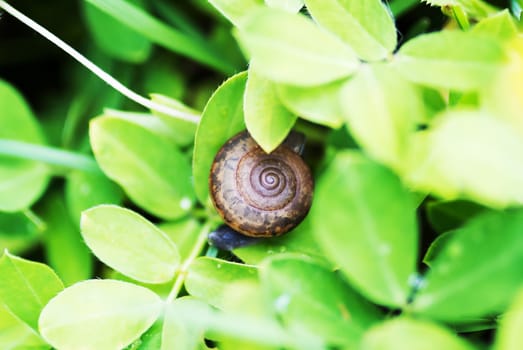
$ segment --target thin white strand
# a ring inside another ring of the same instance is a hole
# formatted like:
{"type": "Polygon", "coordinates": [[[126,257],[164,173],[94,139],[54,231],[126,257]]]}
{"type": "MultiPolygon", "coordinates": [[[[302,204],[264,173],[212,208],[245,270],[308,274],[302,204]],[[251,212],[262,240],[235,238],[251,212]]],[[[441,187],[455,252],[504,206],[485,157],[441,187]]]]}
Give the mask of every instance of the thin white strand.
{"type": "Polygon", "coordinates": [[[200,119],[198,115],[173,109],[161,104],[159,104],[140,95],[128,88],[77,51],[62,40],[46,29],[8,4],[7,2],[0,0],[0,8],[2,8],[8,13],[19,20],[57,46],[68,54],[104,81],[110,86],[125,96],[139,104],[149,109],[163,113],[173,117],[195,123],[198,123],[200,119]]]}

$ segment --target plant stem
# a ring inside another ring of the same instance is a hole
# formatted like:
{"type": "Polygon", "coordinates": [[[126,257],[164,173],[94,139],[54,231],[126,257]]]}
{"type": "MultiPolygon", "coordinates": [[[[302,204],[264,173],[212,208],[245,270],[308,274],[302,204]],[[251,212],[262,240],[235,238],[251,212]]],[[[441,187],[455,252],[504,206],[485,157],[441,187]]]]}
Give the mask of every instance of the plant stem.
{"type": "Polygon", "coordinates": [[[166,106],[150,100],[140,95],[128,88],[77,51],[55,35],[31,19],[20,12],[3,0],[0,0],[0,7],[10,14],[57,46],[113,88],[128,98],[141,105],[149,109],[155,110],[173,117],[195,123],[199,122],[199,116],[186,112],[172,109],[166,106]]]}
{"type": "Polygon", "coordinates": [[[43,145],[27,143],[22,141],[2,139],[0,139],[0,155],[32,160],[39,161],[49,164],[68,168],[80,170],[96,174],[102,174],[101,170],[96,162],[93,158],[83,154],[77,153],[43,145]]]}
{"type": "Polygon", "coordinates": [[[189,268],[194,259],[200,255],[204,248],[207,242],[208,235],[210,231],[211,223],[207,221],[203,226],[198,235],[197,240],[186,260],[182,262],[170,293],[166,300],[167,304],[171,303],[178,295],[185,281],[187,274],[189,268]]]}

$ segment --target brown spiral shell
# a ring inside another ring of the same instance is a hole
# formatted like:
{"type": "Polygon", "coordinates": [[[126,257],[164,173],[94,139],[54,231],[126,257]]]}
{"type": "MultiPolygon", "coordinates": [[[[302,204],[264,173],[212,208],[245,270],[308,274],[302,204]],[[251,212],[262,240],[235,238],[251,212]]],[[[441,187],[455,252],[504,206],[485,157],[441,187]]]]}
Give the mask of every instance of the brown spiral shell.
{"type": "Polygon", "coordinates": [[[211,169],[210,182],[210,191],[212,200],[216,209],[227,225],[239,232],[249,236],[260,237],[278,236],[289,231],[300,223],[308,213],[312,201],[313,181],[310,170],[298,154],[285,145],[281,145],[270,154],[264,152],[245,130],[230,139],[223,146],[216,156],[211,169]]]}

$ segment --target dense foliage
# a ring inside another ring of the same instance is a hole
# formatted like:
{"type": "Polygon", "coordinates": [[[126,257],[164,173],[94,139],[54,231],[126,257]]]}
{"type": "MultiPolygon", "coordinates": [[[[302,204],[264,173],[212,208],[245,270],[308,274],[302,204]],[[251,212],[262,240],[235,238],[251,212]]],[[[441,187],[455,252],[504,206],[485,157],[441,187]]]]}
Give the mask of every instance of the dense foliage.
{"type": "Polygon", "coordinates": [[[15,20],[13,15],[30,25],[1,0],[0,37],[0,261],[0,349],[344,349],[520,349],[523,343],[523,144],[523,37],[521,33],[521,0],[490,2],[479,0],[390,0],[208,0],[181,4],[160,0],[91,0],[57,3],[49,16],[49,2],[27,1],[12,2],[97,62],[93,74],[15,20]],[[312,209],[304,222],[287,235],[228,252],[207,245],[207,235],[221,223],[209,199],[208,176],[215,153],[228,138],[246,128],[267,153],[275,149],[293,128],[307,135],[305,159],[311,165],[316,183],[312,209]],[[145,111],[120,95],[119,91],[150,109],[145,111]],[[150,101],[127,91],[126,87],[150,96],[150,101]],[[124,85],[95,70],[100,66],[124,85]]]}

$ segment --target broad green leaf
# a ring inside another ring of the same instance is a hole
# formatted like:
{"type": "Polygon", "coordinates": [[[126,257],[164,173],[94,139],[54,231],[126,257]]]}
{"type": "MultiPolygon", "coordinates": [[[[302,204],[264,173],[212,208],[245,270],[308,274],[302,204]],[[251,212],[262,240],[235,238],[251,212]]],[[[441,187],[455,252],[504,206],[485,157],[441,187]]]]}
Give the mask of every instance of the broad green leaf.
{"type": "Polygon", "coordinates": [[[283,106],[277,95],[275,86],[272,82],[261,76],[257,72],[252,64],[249,69],[244,98],[244,107],[245,123],[250,134],[265,152],[270,153],[281,144],[295,123],[297,116],[292,113],[283,106]]]}
{"type": "Polygon", "coordinates": [[[485,210],[485,208],[473,202],[461,200],[454,201],[431,201],[426,206],[426,213],[428,221],[434,230],[439,233],[460,227],[464,223],[471,218],[485,210]]]}
{"type": "Polygon", "coordinates": [[[502,316],[496,337],[494,349],[497,350],[519,350],[523,341],[523,335],[521,331],[523,328],[523,291],[520,289],[510,306],[502,316]]]}
{"type": "MultiPolygon", "coordinates": [[[[285,329],[275,318],[256,315],[245,309],[221,312],[196,299],[189,301],[177,304],[176,309],[181,321],[189,329],[195,329],[202,328],[206,330],[206,338],[216,341],[227,339],[234,339],[256,344],[260,346],[302,350],[313,349],[317,350],[325,348],[318,338],[303,330],[285,329]]],[[[235,298],[242,299],[244,295],[245,289],[241,288],[235,293],[238,284],[234,283],[227,290],[226,296],[231,300],[235,298]]]]}
{"type": "Polygon", "coordinates": [[[184,322],[183,311],[187,309],[190,310],[192,305],[200,305],[200,302],[190,297],[182,297],[175,300],[167,306],[164,318],[164,322],[162,336],[162,341],[161,350],[183,349],[184,350],[196,350],[201,349],[201,344],[203,340],[204,331],[203,327],[189,325],[184,322]]]}
{"type": "Polygon", "coordinates": [[[508,10],[504,10],[492,16],[485,18],[475,25],[471,31],[472,33],[485,35],[490,36],[494,38],[504,40],[508,40],[513,38],[517,35],[518,31],[512,16],[508,10]]]}
{"type": "Polygon", "coordinates": [[[341,88],[344,86],[345,81],[343,80],[324,85],[309,87],[304,87],[281,84],[276,84],[276,89],[279,99],[285,106],[288,109],[301,118],[305,119],[314,123],[320,124],[334,128],[339,128],[342,124],[342,115],[339,96],[341,88]]]}
{"type": "MultiPolygon", "coordinates": [[[[272,319],[274,315],[270,302],[261,287],[259,281],[249,280],[239,280],[228,285],[225,290],[223,304],[223,310],[232,313],[237,313],[263,320],[272,319]]],[[[240,338],[231,334],[230,336],[222,336],[217,338],[221,350],[234,350],[238,349],[255,350],[276,350],[280,348],[258,342],[254,342],[240,338]]]]}
{"type": "Polygon", "coordinates": [[[242,25],[242,21],[254,10],[262,6],[263,6],[263,0],[209,0],[210,3],[226,18],[233,24],[237,27],[239,27],[242,25]]]}
{"type": "Polygon", "coordinates": [[[11,311],[13,315],[34,329],[37,329],[38,318],[42,309],[50,299],[63,289],[63,285],[58,277],[48,266],[41,263],[33,262],[11,255],[6,251],[0,259],[0,294],[0,302],[11,311]]]}
{"type": "Polygon", "coordinates": [[[66,285],[70,285],[81,280],[87,279],[92,277],[93,269],[93,258],[88,248],[80,235],[79,222],[72,223],[63,199],[62,193],[56,191],[47,194],[42,203],[38,208],[38,211],[45,223],[45,229],[43,237],[44,243],[44,250],[47,261],[64,283],[66,285]]]}
{"type": "MultiPolygon", "coordinates": [[[[170,138],[178,145],[182,147],[190,145],[194,140],[197,125],[191,122],[185,121],[153,110],[152,113],[155,115],[169,127],[170,138]]],[[[180,102],[163,95],[157,94],[151,94],[151,100],[157,103],[168,106],[172,109],[190,113],[197,115],[200,113],[186,106],[180,102]]]]}
{"type": "Polygon", "coordinates": [[[345,284],[339,275],[310,259],[297,256],[284,254],[271,257],[264,261],[260,267],[260,278],[262,286],[269,296],[275,311],[287,326],[307,330],[319,335],[328,343],[345,346],[357,344],[363,330],[380,319],[381,315],[377,308],[364,299],[345,284]]]}
{"type": "Polygon", "coordinates": [[[176,247],[165,233],[141,216],[127,209],[111,205],[101,205],[83,212],[81,220],[81,232],[86,243],[96,256],[107,265],[129,277],[145,283],[159,283],[166,282],[172,279],[180,263],[180,256],[176,247]]]}
{"type": "Polygon", "coordinates": [[[278,8],[285,11],[292,13],[297,13],[304,5],[304,1],[302,0],[265,0],[265,2],[269,7],[278,8]]]}
{"type": "Polygon", "coordinates": [[[195,190],[199,200],[203,204],[207,204],[209,195],[209,175],[214,158],[217,152],[228,139],[239,132],[245,129],[243,107],[243,98],[247,76],[245,71],[230,78],[221,85],[214,93],[209,100],[203,112],[201,120],[197,130],[195,141],[193,159],[193,177],[195,190]]]}
{"type": "Polygon", "coordinates": [[[129,28],[138,33],[152,42],[172,51],[188,57],[215,69],[220,72],[228,74],[235,70],[230,64],[215,48],[207,44],[203,39],[194,36],[188,35],[169,26],[158,20],[142,9],[124,0],[113,0],[109,1],[99,0],[84,0],[129,28]]]}
{"type": "Polygon", "coordinates": [[[523,141],[518,133],[503,121],[477,111],[451,111],[439,116],[432,127],[426,131],[419,133],[412,147],[411,169],[405,176],[412,188],[424,193],[431,193],[444,199],[470,199],[484,205],[496,207],[505,207],[510,205],[523,203],[523,141]]]}
{"type": "Polygon", "coordinates": [[[388,67],[381,64],[367,65],[352,79],[348,81],[341,94],[341,102],[343,115],[353,136],[367,154],[378,161],[396,169],[402,169],[406,152],[411,149],[410,140],[415,128],[416,121],[424,119],[425,112],[420,92],[412,85],[388,67]]]}
{"type": "Polygon", "coordinates": [[[161,348],[162,342],[163,320],[160,319],[154,323],[146,332],[142,334],[140,338],[134,341],[129,347],[129,349],[136,350],[158,350],[161,348]]]}
{"type": "MultiPolygon", "coordinates": [[[[93,36],[93,38],[100,48],[106,53],[114,58],[135,63],[139,63],[145,61],[151,53],[151,43],[145,38],[108,14],[102,11],[89,2],[82,1],[84,11],[88,26],[93,36]]],[[[144,0],[125,0],[139,7],[144,8],[144,0]]]]}
{"type": "Polygon", "coordinates": [[[417,252],[417,231],[414,201],[411,195],[402,185],[400,181],[390,170],[371,161],[359,153],[349,151],[339,152],[318,182],[315,199],[310,213],[317,240],[325,254],[341,271],[359,292],[374,302],[390,306],[405,306],[410,290],[409,281],[415,272],[417,252]]]}
{"type": "Polygon", "coordinates": [[[194,200],[189,163],[184,155],[168,140],[131,121],[118,117],[101,116],[93,120],[90,125],[90,141],[96,158],[100,166],[106,175],[120,185],[134,202],[149,212],[165,219],[173,219],[185,215],[192,206],[194,200]]]}
{"type": "MultiPolygon", "coordinates": [[[[33,161],[4,156],[0,156],[0,211],[14,212],[28,208],[38,199],[45,189],[49,180],[49,170],[46,164],[33,161]]],[[[0,139],[8,139],[37,144],[44,144],[44,138],[38,122],[31,111],[27,103],[17,90],[6,82],[0,79],[0,139]]]]}
{"type": "Polygon", "coordinates": [[[523,211],[518,209],[504,212],[491,211],[472,219],[462,228],[455,231],[434,259],[421,287],[409,308],[416,313],[435,319],[458,322],[500,312],[505,308],[523,282],[520,268],[523,263],[523,211]]]}
{"type": "Polygon", "coordinates": [[[396,29],[392,17],[384,4],[379,0],[367,0],[363,1],[355,0],[306,0],[307,9],[319,25],[340,37],[344,41],[355,50],[358,57],[366,61],[375,61],[383,59],[390,55],[396,47],[397,41],[396,29]]]}
{"type": "Polygon", "coordinates": [[[521,110],[523,110],[523,87],[521,83],[523,76],[523,38],[518,36],[506,43],[509,50],[510,60],[499,73],[497,77],[482,96],[482,102],[485,108],[494,116],[510,123],[510,125],[518,131],[520,135],[523,135],[523,121],[521,117],[521,110]]]}
{"type": "Polygon", "coordinates": [[[43,349],[48,349],[51,347],[46,344],[36,331],[16,317],[8,310],[4,307],[0,305],[0,348],[7,350],[26,349],[36,350],[43,349]]]}
{"type": "Polygon", "coordinates": [[[467,91],[479,89],[489,85],[504,62],[505,56],[502,47],[498,41],[487,36],[457,31],[443,31],[435,33],[421,35],[409,41],[403,45],[395,56],[393,66],[408,79],[414,82],[429,86],[467,91]]]}
{"type": "Polygon", "coordinates": [[[39,320],[39,327],[41,335],[53,346],[60,349],[122,349],[136,339],[154,323],[159,315],[162,307],[162,301],[156,294],[145,288],[129,283],[112,280],[87,280],[76,284],[66,289],[50,301],[43,310],[39,320]]]}
{"type": "Polygon", "coordinates": [[[239,248],[234,250],[234,254],[247,264],[253,265],[257,265],[265,258],[271,255],[282,253],[293,253],[302,254],[313,257],[317,259],[325,259],[324,255],[321,251],[316,240],[311,222],[311,215],[308,215],[297,227],[290,232],[278,237],[264,239],[252,245],[239,248]]]}
{"type": "MultiPolygon", "coordinates": [[[[181,147],[180,140],[180,136],[187,131],[189,132],[194,132],[196,127],[195,123],[182,120],[172,117],[164,119],[147,113],[131,112],[105,108],[104,111],[104,117],[117,118],[143,128],[161,138],[165,139],[170,142],[181,147]],[[179,130],[174,130],[175,128],[172,122],[172,119],[179,120],[184,124],[180,126],[179,130]],[[187,129],[188,124],[192,126],[192,131],[187,129]]],[[[180,103],[179,105],[173,100],[166,103],[164,98],[160,103],[182,112],[189,113],[196,117],[197,113],[194,111],[180,103]]],[[[162,114],[154,111],[150,112],[162,115],[162,114]]],[[[192,139],[191,139],[185,142],[192,142],[192,139]]]]}
{"type": "Polygon", "coordinates": [[[26,250],[36,244],[41,237],[41,235],[45,228],[45,224],[37,217],[30,212],[18,212],[14,213],[0,213],[0,251],[7,250],[15,254],[17,254],[26,250]]]}
{"type": "Polygon", "coordinates": [[[190,295],[197,297],[199,299],[204,300],[208,303],[220,308],[225,297],[226,286],[233,282],[237,282],[241,280],[257,280],[257,269],[253,267],[242,264],[227,262],[219,259],[204,257],[200,257],[193,262],[189,269],[185,283],[185,286],[190,295]]]}
{"type": "Polygon", "coordinates": [[[301,86],[309,86],[323,84],[349,76],[357,70],[360,64],[351,48],[332,35],[316,26],[312,21],[299,14],[291,14],[280,10],[265,8],[252,13],[237,32],[235,33],[241,44],[251,57],[259,73],[272,81],[301,86]]]}
{"type": "Polygon", "coordinates": [[[403,317],[390,320],[380,324],[370,329],[365,335],[359,349],[364,350],[439,350],[443,349],[448,350],[473,350],[475,348],[447,329],[436,324],[424,321],[403,317]]]}
{"type": "Polygon", "coordinates": [[[67,174],[65,189],[65,196],[69,214],[75,224],[79,226],[81,212],[96,205],[103,204],[121,204],[123,197],[123,192],[116,184],[103,175],[93,174],[81,171],[72,171],[67,174]]]}
{"type": "Polygon", "coordinates": [[[423,259],[423,263],[432,268],[433,261],[437,259],[438,256],[448,243],[453,237],[455,233],[454,231],[448,231],[442,234],[441,234],[434,239],[427,250],[423,259]]]}

